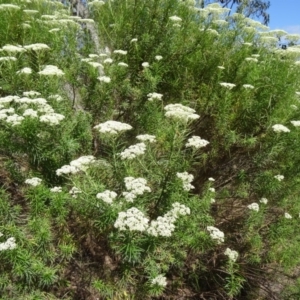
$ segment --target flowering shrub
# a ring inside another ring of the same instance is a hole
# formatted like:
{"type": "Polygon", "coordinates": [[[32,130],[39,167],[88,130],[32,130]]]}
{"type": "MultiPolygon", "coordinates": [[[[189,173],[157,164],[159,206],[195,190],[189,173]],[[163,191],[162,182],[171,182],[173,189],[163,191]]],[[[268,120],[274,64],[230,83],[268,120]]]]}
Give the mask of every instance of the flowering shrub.
{"type": "Polygon", "coordinates": [[[0,299],[122,299],[159,299],[255,299],[259,297],[297,300],[300,288],[297,282],[281,280],[286,274],[295,273],[299,264],[299,186],[299,94],[299,47],[290,45],[286,51],[277,47],[278,38],[283,37],[295,46],[300,37],[280,31],[270,31],[263,25],[240,14],[233,14],[216,3],[200,8],[192,1],[163,0],[159,1],[95,1],[88,3],[83,17],[70,15],[71,7],[56,1],[15,1],[0,4],[0,185],[0,299]],[[273,289],[277,278],[286,285],[283,290],[273,289]]]}

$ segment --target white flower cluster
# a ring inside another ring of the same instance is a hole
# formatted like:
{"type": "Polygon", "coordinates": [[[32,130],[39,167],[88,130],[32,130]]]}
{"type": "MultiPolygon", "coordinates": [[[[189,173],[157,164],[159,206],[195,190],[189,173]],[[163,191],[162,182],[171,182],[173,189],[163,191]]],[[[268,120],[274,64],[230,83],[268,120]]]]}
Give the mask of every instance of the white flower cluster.
{"type": "Polygon", "coordinates": [[[126,160],[126,159],[130,160],[135,158],[140,155],[144,154],[146,150],[146,146],[145,143],[141,142],[143,143],[138,143],[134,145],[132,145],[128,148],[126,149],[122,152],[120,154],[122,160],[126,160]]]}
{"type": "Polygon", "coordinates": [[[117,193],[113,192],[115,191],[106,190],[105,191],[97,194],[96,197],[98,199],[100,199],[109,204],[112,204],[113,200],[117,197],[117,193]]]}
{"type": "MultiPolygon", "coordinates": [[[[7,239],[6,242],[0,243],[0,251],[8,250],[12,250],[16,248],[17,246],[16,241],[15,243],[15,238],[13,237],[11,237],[7,239]]],[[[2,234],[0,235],[1,237],[2,235],[2,234]]]]}
{"type": "Polygon", "coordinates": [[[38,72],[38,74],[48,76],[61,76],[65,74],[64,72],[57,67],[52,65],[47,65],[42,71],[38,72]]]}
{"type": "Polygon", "coordinates": [[[292,125],[296,126],[294,127],[299,127],[300,125],[300,121],[291,121],[292,125]]]}
{"type": "Polygon", "coordinates": [[[23,46],[17,45],[18,46],[13,45],[6,45],[2,47],[2,51],[3,50],[10,53],[18,53],[27,51],[22,47],[23,46]]]}
{"type": "Polygon", "coordinates": [[[268,199],[266,198],[261,198],[259,202],[263,204],[267,204],[268,203],[268,199]]]}
{"type": "Polygon", "coordinates": [[[247,206],[250,210],[253,210],[257,212],[259,211],[259,207],[258,203],[253,203],[247,206]]]}
{"type": "Polygon", "coordinates": [[[273,177],[279,181],[282,181],[284,178],[284,176],[282,175],[276,175],[273,177]]]}
{"type": "Polygon", "coordinates": [[[203,148],[204,147],[208,145],[210,143],[206,140],[204,139],[200,139],[202,138],[198,136],[192,136],[192,137],[188,139],[188,143],[186,143],[185,147],[191,147],[197,149],[203,148]]]}
{"type": "Polygon", "coordinates": [[[10,116],[7,116],[6,118],[6,122],[11,125],[13,126],[20,125],[21,123],[24,119],[24,117],[22,116],[16,115],[18,114],[14,114],[10,116]]]}
{"type": "Polygon", "coordinates": [[[88,62],[88,64],[95,68],[103,68],[103,65],[101,63],[97,62],[88,62]]]}
{"type": "Polygon", "coordinates": [[[237,251],[233,250],[232,250],[229,248],[227,248],[224,253],[227,257],[228,256],[231,261],[235,262],[237,259],[239,255],[237,251]]]}
{"type": "Polygon", "coordinates": [[[193,181],[194,177],[192,174],[188,174],[187,172],[179,173],[179,172],[175,175],[182,180],[183,185],[183,189],[186,191],[188,191],[195,188],[191,183],[193,181]]]}
{"type": "Polygon", "coordinates": [[[127,53],[127,51],[121,50],[114,50],[113,53],[122,55],[126,55],[127,53]]]}
{"type": "Polygon", "coordinates": [[[117,121],[107,121],[104,123],[99,124],[95,126],[94,125],[94,129],[98,129],[100,133],[102,133],[114,135],[118,134],[118,133],[132,129],[132,126],[128,124],[119,122],[117,121]]]}
{"type": "Polygon", "coordinates": [[[62,187],[58,186],[60,187],[54,187],[50,189],[51,192],[56,193],[61,193],[62,191],[62,187]]]}
{"type": "Polygon", "coordinates": [[[178,104],[170,104],[164,107],[164,108],[166,111],[165,116],[169,118],[173,118],[177,120],[184,121],[186,122],[190,120],[194,120],[199,118],[199,114],[195,114],[195,110],[191,108],[177,103],[178,104]]]}
{"type": "Polygon", "coordinates": [[[16,74],[24,74],[28,75],[32,73],[32,69],[28,67],[26,67],[16,72],[16,74]]]}
{"type": "Polygon", "coordinates": [[[23,95],[27,97],[32,97],[39,96],[42,94],[36,91],[26,91],[22,93],[24,94],[23,95]]]}
{"type": "Polygon", "coordinates": [[[147,68],[151,65],[147,62],[143,62],[142,65],[142,67],[147,68]]]}
{"type": "Polygon", "coordinates": [[[124,180],[126,188],[129,191],[127,192],[123,192],[122,194],[128,203],[129,202],[133,202],[137,195],[141,195],[145,192],[151,192],[150,186],[149,188],[147,185],[147,180],[143,178],[125,177],[124,180]]]}
{"type": "Polygon", "coordinates": [[[26,179],[25,182],[25,183],[35,187],[41,184],[42,180],[42,179],[35,177],[34,177],[30,179],[26,179]]]}
{"type": "Polygon", "coordinates": [[[144,134],[145,135],[140,135],[136,136],[137,139],[144,142],[147,141],[150,143],[156,142],[156,137],[154,135],[144,134]]]}
{"type": "Polygon", "coordinates": [[[150,235],[157,237],[157,236],[170,237],[175,229],[175,227],[174,223],[177,219],[179,215],[186,215],[190,214],[190,209],[184,205],[181,204],[177,202],[176,202],[172,204],[173,208],[162,217],[161,216],[156,219],[157,220],[152,220],[147,231],[150,235]]]}
{"type": "Polygon", "coordinates": [[[285,126],[281,124],[276,124],[272,126],[274,132],[290,132],[290,130],[285,126]]]}
{"type": "MultiPolygon", "coordinates": [[[[108,58],[104,60],[103,63],[108,64],[110,64],[114,61],[110,58],[108,58]]],[[[98,78],[100,81],[104,81],[105,80],[101,80],[98,78]]],[[[108,77],[109,78],[109,82],[110,82],[110,78],[108,77]]]]}
{"type": "Polygon", "coordinates": [[[258,62],[258,59],[256,58],[250,57],[245,58],[246,61],[256,62],[258,62]]]}
{"type": "Polygon", "coordinates": [[[223,82],[220,82],[220,84],[221,86],[226,88],[230,90],[236,86],[235,84],[223,82]]]}
{"type": "Polygon", "coordinates": [[[285,212],[284,217],[287,219],[292,219],[292,217],[289,213],[285,212]]]}
{"type": "Polygon", "coordinates": [[[114,224],[114,227],[117,228],[122,231],[122,230],[139,231],[145,231],[148,227],[148,225],[149,219],[145,217],[143,213],[141,211],[134,207],[133,207],[124,212],[120,212],[117,219],[114,224]]]}
{"type": "Polygon", "coordinates": [[[155,60],[159,61],[163,59],[164,58],[160,55],[156,55],[155,58],[155,60]]]}
{"type": "Polygon", "coordinates": [[[34,51],[47,50],[51,48],[47,45],[42,43],[37,43],[35,44],[26,45],[23,47],[27,50],[32,50],[34,51]]]}
{"type": "Polygon", "coordinates": [[[247,89],[254,89],[254,86],[249,84],[244,84],[243,87],[247,89]]]}
{"type": "Polygon", "coordinates": [[[175,226],[172,219],[165,216],[161,217],[160,215],[156,220],[152,220],[150,225],[147,231],[150,235],[157,237],[157,236],[170,237],[175,229],[175,226]]]}
{"type": "Polygon", "coordinates": [[[59,176],[63,175],[64,174],[75,174],[81,171],[86,171],[86,170],[89,166],[90,165],[95,162],[95,157],[93,156],[82,156],[75,160],[71,161],[70,165],[65,165],[61,167],[62,168],[56,170],[56,175],[59,176]]]}
{"type": "Polygon", "coordinates": [[[52,94],[54,95],[50,95],[49,94],[48,99],[52,99],[58,101],[59,102],[63,100],[62,96],[61,96],[58,94],[52,94]]]}
{"type": "Polygon", "coordinates": [[[213,226],[207,226],[207,230],[208,230],[212,239],[217,241],[218,244],[221,244],[219,243],[224,242],[224,233],[217,228],[213,226]]]}
{"type": "Polygon", "coordinates": [[[66,116],[57,113],[51,112],[51,113],[40,116],[39,121],[40,119],[40,122],[46,123],[50,125],[50,126],[59,125],[60,121],[62,121],[65,117],[66,116]]]}
{"type": "Polygon", "coordinates": [[[0,4],[0,10],[8,10],[12,9],[15,10],[19,10],[20,8],[19,6],[12,4],[0,4]]]}
{"type": "Polygon", "coordinates": [[[154,285],[158,285],[164,287],[167,285],[166,277],[160,274],[160,275],[157,276],[151,280],[151,284],[154,285]]]}
{"type": "Polygon", "coordinates": [[[77,195],[82,193],[82,191],[76,187],[72,187],[70,191],[69,190],[69,194],[74,198],[77,198],[77,195]]]}
{"type": "Polygon", "coordinates": [[[168,18],[170,19],[170,20],[174,22],[180,22],[183,20],[181,18],[175,15],[168,18]]]}
{"type": "Polygon", "coordinates": [[[150,93],[146,96],[148,97],[148,101],[152,101],[151,102],[155,100],[162,100],[163,94],[152,92],[154,93],[150,93]]]}
{"type": "Polygon", "coordinates": [[[6,56],[4,57],[0,57],[0,61],[15,61],[18,59],[12,56],[6,56]]]}
{"type": "Polygon", "coordinates": [[[124,67],[128,67],[128,64],[127,64],[123,62],[119,62],[118,65],[119,66],[124,67]]]}

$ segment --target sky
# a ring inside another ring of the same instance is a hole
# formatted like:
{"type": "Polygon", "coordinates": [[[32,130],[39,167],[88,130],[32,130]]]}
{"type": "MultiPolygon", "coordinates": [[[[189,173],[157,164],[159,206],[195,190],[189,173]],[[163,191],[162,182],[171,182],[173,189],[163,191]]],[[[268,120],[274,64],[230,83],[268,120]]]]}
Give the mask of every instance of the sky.
{"type": "Polygon", "coordinates": [[[270,21],[268,25],[271,30],[278,29],[282,29],[290,33],[296,33],[300,34],[300,0],[270,0],[271,5],[268,11],[270,15],[270,21]]]}

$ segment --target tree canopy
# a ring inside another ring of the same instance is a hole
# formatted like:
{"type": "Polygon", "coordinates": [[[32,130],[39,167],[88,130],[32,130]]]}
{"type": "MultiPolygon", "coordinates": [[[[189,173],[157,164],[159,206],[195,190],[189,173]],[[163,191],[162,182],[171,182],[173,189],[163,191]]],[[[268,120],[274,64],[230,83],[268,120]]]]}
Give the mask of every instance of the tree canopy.
{"type": "Polygon", "coordinates": [[[247,17],[253,17],[258,18],[267,26],[270,20],[270,16],[268,12],[266,11],[269,9],[270,5],[270,1],[266,0],[205,0],[202,2],[204,6],[205,5],[212,3],[218,2],[219,3],[224,7],[230,8],[231,9],[235,8],[236,12],[241,13],[242,13],[247,17]]]}

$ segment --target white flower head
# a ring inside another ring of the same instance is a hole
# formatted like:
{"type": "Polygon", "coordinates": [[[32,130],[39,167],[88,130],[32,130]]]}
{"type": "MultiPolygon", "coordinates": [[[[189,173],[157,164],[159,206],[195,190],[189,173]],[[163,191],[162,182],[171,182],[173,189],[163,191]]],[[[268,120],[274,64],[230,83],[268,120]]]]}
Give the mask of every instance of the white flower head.
{"type": "Polygon", "coordinates": [[[178,104],[170,104],[164,107],[165,112],[166,110],[165,116],[169,118],[175,119],[181,121],[187,122],[190,120],[194,120],[199,118],[200,116],[197,114],[195,114],[195,110],[189,107],[176,103],[178,104]]]}
{"type": "Polygon", "coordinates": [[[122,194],[127,202],[132,202],[130,203],[134,202],[134,201],[137,197],[137,195],[133,192],[123,192],[122,194]]]}
{"type": "Polygon", "coordinates": [[[208,145],[210,143],[207,140],[203,139],[202,139],[198,136],[192,136],[192,137],[188,139],[188,141],[185,146],[187,147],[191,147],[197,149],[203,148],[204,147],[208,145]]]}
{"type": "Polygon", "coordinates": [[[63,76],[65,73],[57,67],[52,65],[47,65],[42,71],[38,72],[38,74],[48,76],[63,76]]]}
{"type": "Polygon", "coordinates": [[[125,185],[127,190],[136,195],[141,195],[145,193],[143,192],[151,192],[151,191],[150,187],[147,186],[147,180],[143,178],[125,177],[124,179],[125,185]]]}
{"type": "Polygon", "coordinates": [[[54,187],[50,189],[51,192],[56,193],[61,193],[62,191],[62,187],[58,186],[59,187],[54,187]]]}
{"type": "Polygon", "coordinates": [[[195,188],[191,183],[193,181],[194,177],[193,175],[186,172],[179,173],[179,171],[176,175],[178,178],[182,180],[183,188],[186,191],[188,191],[195,188]]]}
{"type": "Polygon", "coordinates": [[[208,189],[209,191],[214,193],[215,192],[215,188],[212,188],[212,187],[208,189]]]}
{"type": "Polygon", "coordinates": [[[26,67],[16,72],[18,74],[24,74],[28,75],[32,73],[32,69],[28,67],[26,67]]]}
{"type": "Polygon", "coordinates": [[[253,203],[247,206],[250,210],[253,210],[257,212],[259,211],[259,205],[257,203],[253,203]]]}
{"type": "Polygon", "coordinates": [[[160,55],[156,55],[155,58],[155,60],[159,61],[163,59],[164,58],[160,55]]]}
{"type": "Polygon", "coordinates": [[[255,62],[257,63],[258,61],[258,59],[254,57],[249,57],[245,58],[246,61],[255,62]]]}
{"type": "Polygon", "coordinates": [[[127,55],[127,51],[121,50],[114,50],[113,53],[123,55],[127,55]]]}
{"type": "Polygon", "coordinates": [[[112,121],[106,121],[105,123],[101,123],[95,126],[94,129],[96,129],[101,133],[106,134],[115,135],[124,131],[126,131],[132,129],[132,126],[128,124],[119,122],[111,120],[112,121]]]}
{"type": "Polygon", "coordinates": [[[23,92],[23,95],[27,97],[32,97],[39,96],[42,94],[36,91],[26,91],[28,92],[23,92]]]}
{"type": "Polygon", "coordinates": [[[243,87],[247,89],[254,89],[254,86],[249,84],[244,84],[243,87]]]}
{"type": "Polygon", "coordinates": [[[284,217],[287,219],[292,219],[292,217],[289,213],[285,212],[284,217]]]}
{"type": "Polygon", "coordinates": [[[26,45],[23,47],[27,50],[39,51],[42,50],[48,50],[51,48],[47,45],[42,43],[38,43],[34,44],[26,45]]]}
{"type": "Polygon", "coordinates": [[[24,117],[28,116],[26,117],[37,118],[38,116],[38,115],[37,111],[36,111],[32,109],[26,109],[23,114],[23,118],[24,117]]]}
{"type": "Polygon", "coordinates": [[[211,177],[207,179],[210,181],[213,182],[215,181],[215,179],[211,177]]]}
{"type": "Polygon", "coordinates": [[[166,277],[162,275],[158,275],[158,276],[152,279],[151,282],[152,285],[158,285],[164,287],[167,285],[166,277]]]}
{"type": "Polygon", "coordinates": [[[148,141],[150,143],[152,143],[156,141],[156,137],[154,135],[144,134],[145,135],[140,135],[136,136],[137,139],[143,142],[147,142],[148,141]]]}
{"type": "Polygon", "coordinates": [[[230,90],[236,86],[235,84],[224,82],[220,82],[220,84],[221,86],[226,88],[230,90]]]}
{"type": "Polygon", "coordinates": [[[2,51],[3,50],[9,53],[17,53],[24,52],[27,50],[22,47],[23,46],[17,45],[18,46],[12,45],[6,45],[2,47],[2,51]]]}
{"type": "Polygon", "coordinates": [[[16,248],[17,246],[16,241],[15,243],[15,238],[13,237],[8,238],[5,242],[1,243],[0,244],[0,251],[8,250],[12,250],[16,248]]]}
{"type": "Polygon", "coordinates": [[[126,149],[122,152],[120,154],[122,160],[128,159],[130,160],[145,153],[146,150],[146,146],[144,142],[133,145],[126,149]]]}
{"type": "Polygon", "coordinates": [[[284,176],[282,175],[276,175],[273,177],[279,181],[282,181],[284,178],[284,176]]]}
{"type": "Polygon", "coordinates": [[[150,93],[146,96],[148,97],[148,101],[158,100],[162,100],[163,94],[152,92],[154,93],[150,93]]]}
{"type": "Polygon", "coordinates": [[[274,132],[290,132],[290,130],[285,126],[281,124],[276,124],[272,126],[274,132]]]}
{"type": "Polygon", "coordinates": [[[42,179],[35,177],[25,180],[25,183],[35,187],[41,184],[42,180],[42,179]]]}
{"type": "Polygon", "coordinates": [[[50,113],[40,116],[39,121],[40,119],[40,122],[46,123],[50,125],[50,126],[59,125],[59,123],[66,117],[63,115],[51,112],[50,113]]]}
{"type": "Polygon", "coordinates": [[[105,64],[110,64],[114,61],[110,58],[107,58],[102,62],[105,64]]]}
{"type": "Polygon", "coordinates": [[[105,191],[97,194],[96,197],[98,199],[100,199],[109,204],[112,204],[114,199],[117,197],[117,193],[113,192],[115,191],[106,190],[105,191]]]}
{"type": "Polygon", "coordinates": [[[175,15],[168,18],[170,19],[170,20],[174,22],[180,22],[183,20],[181,18],[175,15]]]}
{"type": "Polygon", "coordinates": [[[268,203],[268,199],[266,198],[261,198],[259,202],[263,204],[267,204],[268,203]]]}
{"type": "Polygon", "coordinates": [[[143,62],[142,65],[142,67],[147,68],[151,65],[147,62],[143,62]]]}
{"type": "Polygon", "coordinates": [[[123,62],[119,62],[118,65],[119,66],[124,67],[128,67],[128,64],[127,64],[123,62]]]}
{"type": "Polygon", "coordinates": [[[300,125],[300,121],[291,121],[292,125],[296,126],[294,127],[299,127],[300,125]]]}
{"type": "Polygon", "coordinates": [[[82,193],[82,191],[76,187],[72,187],[70,191],[69,190],[69,194],[74,198],[77,198],[77,195],[81,193],[82,193]]]}
{"type": "Polygon", "coordinates": [[[130,42],[130,43],[134,43],[138,41],[138,39],[137,38],[133,38],[130,42]]]}
{"type": "Polygon", "coordinates": [[[117,219],[114,224],[114,227],[122,231],[125,230],[135,231],[139,231],[141,232],[146,231],[148,227],[149,219],[145,217],[145,215],[141,211],[134,207],[133,207],[124,212],[120,212],[117,219]]]}
{"type": "Polygon", "coordinates": [[[231,261],[235,262],[237,260],[238,256],[238,252],[234,250],[232,250],[229,248],[227,248],[224,253],[227,257],[228,256],[231,261]]]}
{"type": "Polygon", "coordinates": [[[212,239],[217,241],[218,244],[222,243],[223,241],[224,243],[224,233],[217,228],[213,226],[207,226],[207,230],[208,230],[212,239]]]}
{"type": "Polygon", "coordinates": [[[97,78],[100,82],[109,83],[111,82],[111,78],[107,76],[101,76],[97,78]]]}

